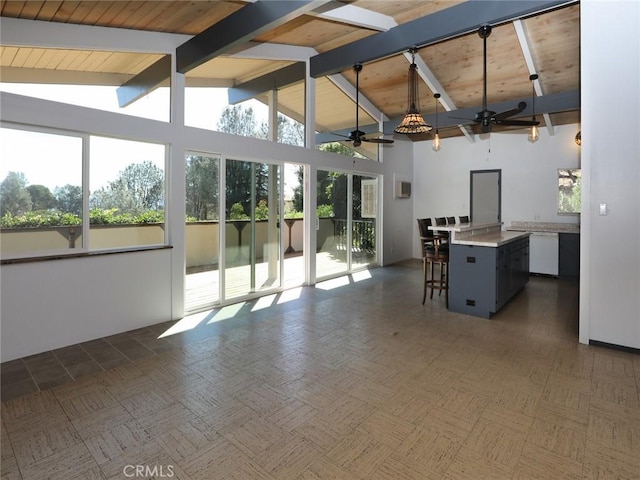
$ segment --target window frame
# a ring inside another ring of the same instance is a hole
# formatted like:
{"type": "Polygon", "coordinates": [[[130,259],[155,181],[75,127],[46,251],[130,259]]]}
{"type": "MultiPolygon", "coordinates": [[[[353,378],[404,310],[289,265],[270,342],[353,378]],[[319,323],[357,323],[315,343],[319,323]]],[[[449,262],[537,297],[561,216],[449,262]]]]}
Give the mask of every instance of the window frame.
{"type": "Polygon", "coordinates": [[[60,129],[29,124],[23,124],[0,120],[0,128],[76,138],[81,139],[82,143],[81,152],[82,209],[81,226],[82,246],[75,248],[40,250],[31,250],[5,254],[0,252],[0,259],[3,263],[20,260],[86,256],[91,254],[125,252],[169,247],[169,231],[168,224],[170,220],[168,214],[170,202],[169,175],[170,161],[170,144],[134,138],[127,138],[101,134],[60,129]],[[91,137],[98,137],[164,146],[163,165],[163,183],[164,205],[163,239],[162,243],[135,245],[120,247],[92,249],[90,237],[91,233],[89,201],[90,193],[90,168],[91,162],[90,149],[91,137]]]}
{"type": "MultiPolygon", "coordinates": [[[[581,201],[579,197],[580,207],[579,211],[563,211],[561,208],[561,203],[562,195],[561,188],[562,188],[560,183],[562,178],[560,174],[561,171],[577,172],[580,179],[580,186],[582,181],[582,172],[580,167],[573,168],[569,167],[570,168],[558,168],[556,172],[557,190],[556,204],[557,210],[557,214],[561,216],[580,216],[582,208],[581,201]]],[[[572,191],[575,187],[575,184],[572,188],[572,191]]]]}

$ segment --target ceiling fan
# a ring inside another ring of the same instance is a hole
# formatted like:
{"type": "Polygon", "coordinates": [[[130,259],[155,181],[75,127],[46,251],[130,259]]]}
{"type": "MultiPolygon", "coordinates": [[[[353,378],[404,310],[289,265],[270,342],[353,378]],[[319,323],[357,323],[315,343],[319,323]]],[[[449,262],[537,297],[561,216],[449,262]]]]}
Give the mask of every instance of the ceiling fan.
{"type": "Polygon", "coordinates": [[[393,144],[395,140],[382,138],[366,138],[364,132],[359,129],[359,74],[362,69],[362,64],[357,63],[352,67],[356,75],[356,123],[355,130],[353,130],[347,138],[348,140],[353,142],[353,147],[359,147],[363,141],[364,142],[383,144],[393,144]]]}
{"type": "Polygon", "coordinates": [[[478,29],[478,34],[483,40],[483,109],[475,114],[472,122],[480,126],[481,133],[490,133],[493,125],[512,126],[521,126],[523,127],[537,125],[541,122],[533,120],[520,120],[510,119],[510,117],[522,112],[527,106],[526,102],[522,101],[518,103],[517,108],[498,113],[488,109],[487,104],[487,38],[491,35],[492,27],[489,25],[483,25],[478,29]]]}

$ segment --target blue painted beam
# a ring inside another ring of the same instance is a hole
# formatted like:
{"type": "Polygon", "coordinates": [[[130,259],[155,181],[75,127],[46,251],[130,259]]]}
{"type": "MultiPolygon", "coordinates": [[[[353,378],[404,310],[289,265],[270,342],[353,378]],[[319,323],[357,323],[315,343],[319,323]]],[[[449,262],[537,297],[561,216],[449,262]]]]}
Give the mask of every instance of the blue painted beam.
{"type": "Polygon", "coordinates": [[[130,79],[116,90],[119,106],[123,108],[156,89],[161,83],[171,78],[171,57],[168,54],[130,79]]]}
{"type": "Polygon", "coordinates": [[[469,0],[467,1],[408,22],[393,28],[314,56],[310,60],[310,76],[316,78],[341,72],[357,63],[363,64],[407,51],[411,47],[422,47],[476,31],[483,25],[496,25],[542,12],[578,2],[578,0],[469,0]]]}
{"type": "Polygon", "coordinates": [[[236,104],[254,98],[259,95],[274,89],[280,89],[289,85],[305,80],[306,74],[306,64],[301,62],[296,62],[286,67],[240,84],[228,89],[228,96],[229,104],[236,104]]]}

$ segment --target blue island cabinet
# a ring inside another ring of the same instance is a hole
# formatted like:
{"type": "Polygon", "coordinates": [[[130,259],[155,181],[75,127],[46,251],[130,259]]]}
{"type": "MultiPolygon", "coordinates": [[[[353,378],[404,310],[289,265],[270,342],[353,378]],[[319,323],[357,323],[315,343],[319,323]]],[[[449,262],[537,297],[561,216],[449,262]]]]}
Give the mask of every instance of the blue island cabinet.
{"type": "Polygon", "coordinates": [[[450,274],[449,283],[450,289],[449,310],[460,313],[486,318],[497,312],[525,286],[529,278],[529,237],[524,237],[495,247],[459,244],[450,244],[450,274]]]}

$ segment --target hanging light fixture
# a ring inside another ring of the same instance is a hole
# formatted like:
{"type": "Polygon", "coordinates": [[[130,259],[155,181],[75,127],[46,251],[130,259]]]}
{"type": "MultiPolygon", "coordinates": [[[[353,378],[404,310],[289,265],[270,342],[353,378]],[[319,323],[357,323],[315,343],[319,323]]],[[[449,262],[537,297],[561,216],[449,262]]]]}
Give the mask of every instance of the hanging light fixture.
{"type": "Polygon", "coordinates": [[[581,131],[580,131],[576,134],[575,139],[575,143],[579,146],[581,146],[581,131]]]}
{"type": "Polygon", "coordinates": [[[432,130],[432,126],[426,123],[419,110],[419,103],[418,80],[417,66],[415,63],[415,54],[418,50],[414,47],[409,50],[412,56],[412,62],[409,68],[408,85],[408,110],[403,120],[393,131],[401,134],[412,134],[427,133],[432,130]]]}
{"type": "MultiPolygon", "coordinates": [[[[531,74],[530,79],[532,82],[532,110],[533,112],[532,121],[536,122],[535,107],[535,86],[533,82],[538,79],[538,74],[531,74]]],[[[532,125],[528,136],[528,140],[533,143],[537,141],[539,137],[539,131],[537,125],[532,125]]]]}
{"type": "Polygon", "coordinates": [[[435,120],[435,134],[433,140],[433,144],[432,146],[433,150],[437,152],[441,149],[441,145],[438,128],[438,100],[441,96],[441,94],[435,92],[434,97],[436,101],[435,120]]]}

